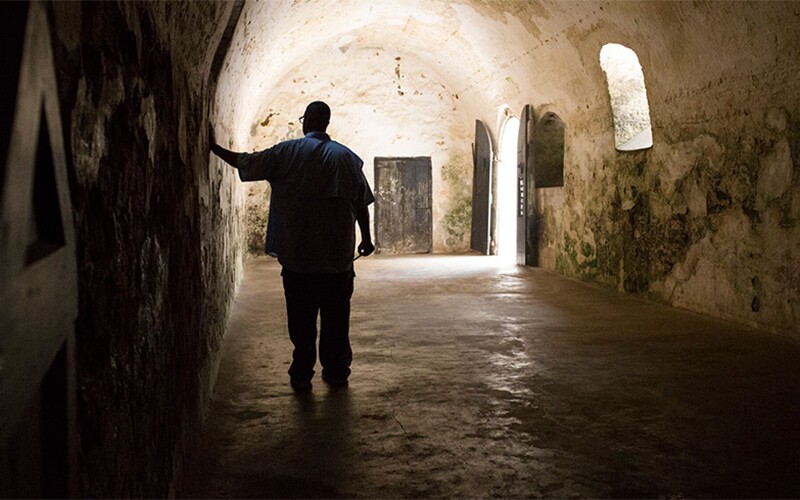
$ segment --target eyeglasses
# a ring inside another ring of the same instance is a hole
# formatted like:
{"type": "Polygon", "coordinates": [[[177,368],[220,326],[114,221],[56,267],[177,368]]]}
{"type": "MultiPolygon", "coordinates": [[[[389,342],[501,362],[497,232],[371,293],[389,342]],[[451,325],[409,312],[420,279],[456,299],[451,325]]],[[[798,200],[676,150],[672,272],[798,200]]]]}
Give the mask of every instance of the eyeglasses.
{"type": "Polygon", "coordinates": [[[304,115],[298,118],[298,119],[300,123],[303,123],[305,117],[304,115]]]}

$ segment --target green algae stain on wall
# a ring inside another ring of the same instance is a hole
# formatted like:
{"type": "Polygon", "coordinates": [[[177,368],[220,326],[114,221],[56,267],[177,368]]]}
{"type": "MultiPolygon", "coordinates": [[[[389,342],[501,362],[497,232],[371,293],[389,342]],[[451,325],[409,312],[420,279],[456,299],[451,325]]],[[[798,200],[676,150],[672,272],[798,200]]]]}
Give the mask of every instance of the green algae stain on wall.
{"type": "Polygon", "coordinates": [[[567,234],[565,234],[563,243],[560,246],[559,251],[556,257],[556,271],[557,271],[567,276],[577,276],[577,254],[575,250],[575,240],[567,234]]]}
{"type": "Polygon", "coordinates": [[[465,238],[470,233],[471,217],[471,200],[467,197],[452,198],[448,210],[443,219],[444,226],[448,235],[446,239],[446,244],[454,250],[462,250],[466,242],[465,238]]]}
{"type": "Polygon", "coordinates": [[[571,147],[579,154],[565,154],[565,181],[562,203],[549,203],[551,196],[547,190],[536,190],[545,225],[545,235],[539,239],[540,265],[566,275],[694,311],[780,331],[795,331],[800,317],[800,289],[797,285],[800,251],[800,116],[781,108],[758,110],[728,119],[687,121],[659,128],[654,148],[641,152],[597,151],[595,141],[582,136],[585,132],[577,127],[570,130],[571,147]]]}
{"type": "Polygon", "coordinates": [[[444,190],[447,194],[448,200],[443,218],[443,228],[446,233],[445,242],[451,251],[466,251],[469,246],[469,237],[471,229],[472,204],[471,195],[471,186],[466,180],[470,178],[469,165],[461,155],[454,155],[441,169],[441,175],[444,186],[444,190]]]}
{"type": "Polygon", "coordinates": [[[556,258],[556,271],[568,276],[577,277],[589,281],[596,281],[598,277],[598,269],[597,258],[594,245],[586,241],[582,241],[565,233],[556,258]]]}
{"type": "Polygon", "coordinates": [[[791,317],[795,291],[790,283],[796,251],[791,243],[800,217],[800,197],[791,189],[798,177],[792,156],[792,142],[781,133],[762,132],[748,137],[744,132],[669,136],[658,149],[641,153],[618,153],[598,160],[598,172],[607,172],[602,181],[586,186],[576,185],[578,199],[568,198],[567,206],[579,207],[565,213],[564,230],[556,239],[555,269],[560,273],[702,312],[757,322],[791,322],[781,318],[791,317]]]}
{"type": "Polygon", "coordinates": [[[260,182],[250,188],[247,195],[247,201],[245,207],[245,214],[246,248],[249,253],[256,254],[260,254],[264,253],[264,243],[265,239],[267,222],[269,213],[269,205],[271,190],[267,182],[260,182]]]}

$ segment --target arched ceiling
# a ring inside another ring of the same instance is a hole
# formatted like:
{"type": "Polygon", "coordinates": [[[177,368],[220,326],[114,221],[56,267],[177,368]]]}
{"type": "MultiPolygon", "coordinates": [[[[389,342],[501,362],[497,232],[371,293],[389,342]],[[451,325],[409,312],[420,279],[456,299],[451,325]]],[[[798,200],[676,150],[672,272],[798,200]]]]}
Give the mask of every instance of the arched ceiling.
{"type": "MultiPolygon", "coordinates": [[[[514,113],[526,103],[556,111],[571,125],[602,119],[611,123],[605,79],[599,64],[599,51],[604,43],[617,42],[635,50],[643,66],[648,92],[665,103],[683,87],[701,88],[720,79],[733,68],[757,68],[771,62],[757,55],[777,51],[775,33],[785,31],[794,10],[791,3],[771,2],[662,2],[474,0],[290,0],[246,1],[221,74],[215,103],[218,116],[235,144],[247,145],[253,122],[265,113],[272,90],[291,79],[298,67],[312,67],[335,50],[342,53],[377,48],[390,57],[414,58],[452,94],[461,96],[460,111],[467,119],[482,118],[496,134],[499,126],[498,109],[507,104],[514,113]]],[[[371,78],[365,68],[346,64],[324,70],[335,74],[340,85],[371,78]]]]}
{"type": "MultiPolygon", "coordinates": [[[[464,96],[469,115],[480,115],[480,108],[501,106],[509,97],[535,86],[530,69],[536,49],[555,41],[554,34],[562,33],[583,12],[592,10],[584,3],[470,2],[363,0],[320,0],[305,2],[248,2],[244,7],[221,82],[221,109],[234,110],[238,127],[233,132],[237,142],[245,141],[249,123],[262,111],[269,91],[291,77],[297,67],[310,63],[332,49],[342,51],[376,48],[399,57],[413,57],[437,76],[450,92],[464,96]],[[236,85],[236,92],[229,92],[225,85],[236,85]]],[[[356,68],[341,68],[352,71],[351,76],[354,82],[367,77],[356,68]]],[[[601,4],[587,4],[596,9],[601,4]]]]}

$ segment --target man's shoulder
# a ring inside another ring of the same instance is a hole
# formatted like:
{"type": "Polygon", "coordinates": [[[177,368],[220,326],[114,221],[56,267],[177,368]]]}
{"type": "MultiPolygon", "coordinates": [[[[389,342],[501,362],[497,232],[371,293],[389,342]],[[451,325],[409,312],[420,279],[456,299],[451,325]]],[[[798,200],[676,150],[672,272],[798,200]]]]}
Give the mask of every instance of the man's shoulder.
{"type": "Polygon", "coordinates": [[[345,145],[336,141],[332,140],[325,144],[327,148],[334,152],[334,154],[341,158],[345,158],[359,167],[364,163],[358,155],[345,145]]]}
{"type": "Polygon", "coordinates": [[[273,148],[279,148],[281,149],[297,147],[303,145],[308,138],[296,138],[294,139],[290,139],[282,141],[274,145],[273,148]]]}
{"type": "Polygon", "coordinates": [[[293,157],[302,151],[309,148],[308,139],[304,138],[298,138],[294,139],[290,139],[276,143],[271,147],[268,150],[272,157],[276,159],[286,160],[287,159],[293,157]]]}
{"type": "Polygon", "coordinates": [[[355,154],[350,148],[343,144],[339,142],[335,141],[331,141],[336,147],[340,148],[349,153],[355,155],[355,154]]]}

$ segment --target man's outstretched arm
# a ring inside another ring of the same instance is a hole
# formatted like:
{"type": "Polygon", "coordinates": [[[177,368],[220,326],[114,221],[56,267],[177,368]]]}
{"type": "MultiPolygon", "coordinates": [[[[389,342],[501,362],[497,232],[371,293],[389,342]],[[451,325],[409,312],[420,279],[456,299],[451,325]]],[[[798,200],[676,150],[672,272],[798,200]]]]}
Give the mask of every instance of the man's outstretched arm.
{"type": "Polygon", "coordinates": [[[370,219],[368,207],[366,206],[357,209],[356,216],[361,235],[361,242],[358,246],[358,251],[359,255],[368,256],[374,252],[375,248],[372,242],[370,228],[370,219]]]}
{"type": "Polygon", "coordinates": [[[210,150],[216,155],[231,166],[236,167],[238,166],[238,161],[239,153],[228,150],[216,143],[214,131],[213,127],[209,127],[209,138],[210,150]]]}

